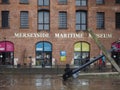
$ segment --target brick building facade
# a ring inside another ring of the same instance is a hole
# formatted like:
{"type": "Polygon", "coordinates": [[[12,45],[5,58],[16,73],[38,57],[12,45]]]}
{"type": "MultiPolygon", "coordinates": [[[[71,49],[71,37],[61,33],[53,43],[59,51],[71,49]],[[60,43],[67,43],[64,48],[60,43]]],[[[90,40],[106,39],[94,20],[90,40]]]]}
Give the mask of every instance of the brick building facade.
{"type": "Polygon", "coordinates": [[[91,58],[96,56],[100,54],[100,50],[95,43],[87,31],[88,28],[92,29],[94,33],[95,33],[102,43],[106,48],[108,51],[111,47],[111,44],[116,41],[120,39],[119,34],[120,36],[120,0],[0,0],[0,52],[1,64],[4,65],[10,64],[15,65],[18,63],[22,63],[21,64],[30,62],[30,58],[31,59],[33,63],[31,64],[35,65],[40,66],[44,63],[48,66],[54,65],[54,63],[56,63],[60,65],[63,65],[67,63],[75,65],[80,65],[84,62],[85,58],[91,58]]]}

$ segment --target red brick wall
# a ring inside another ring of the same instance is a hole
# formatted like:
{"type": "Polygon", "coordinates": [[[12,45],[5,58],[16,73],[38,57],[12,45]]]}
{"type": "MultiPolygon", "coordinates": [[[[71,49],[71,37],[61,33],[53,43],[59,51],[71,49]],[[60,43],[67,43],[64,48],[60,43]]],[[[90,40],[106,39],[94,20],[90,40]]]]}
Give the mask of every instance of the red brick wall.
{"type": "MultiPolygon", "coordinates": [[[[31,57],[35,58],[35,44],[40,41],[48,41],[52,43],[53,49],[52,55],[58,62],[60,64],[70,63],[72,59],[74,56],[74,44],[79,41],[85,41],[89,43],[90,45],[90,53],[91,57],[93,57],[99,54],[99,49],[91,38],[89,38],[87,32],[79,31],[81,32],[76,32],[75,27],[75,22],[76,10],[87,10],[88,12],[88,28],[94,29],[93,30],[94,32],[98,34],[99,33],[103,34],[106,33],[110,33],[114,36],[111,38],[101,38],[100,40],[104,46],[108,49],[110,49],[111,43],[119,39],[120,31],[115,29],[115,12],[120,12],[120,5],[116,5],[114,2],[114,0],[104,0],[106,1],[104,5],[96,5],[95,0],[88,0],[88,7],[76,7],[75,4],[75,0],[68,0],[68,4],[66,5],[59,5],[57,1],[58,0],[49,0],[53,2],[50,3],[50,32],[40,31],[40,33],[49,33],[51,37],[47,38],[16,38],[14,37],[14,33],[36,33],[38,32],[37,27],[37,14],[38,10],[42,7],[38,7],[37,4],[37,0],[28,0],[30,1],[29,4],[26,5],[22,4],[19,3],[19,0],[10,0],[10,4],[6,5],[4,4],[0,4],[0,12],[6,10],[10,11],[10,28],[5,30],[1,28],[0,29],[0,41],[3,41],[5,36],[7,38],[5,39],[14,43],[15,52],[14,50],[14,58],[19,58],[17,59],[22,60],[22,54],[25,48],[27,51],[28,56],[33,56],[31,57]],[[58,15],[59,11],[67,11],[67,19],[68,25],[67,23],[68,28],[64,30],[60,30],[58,27],[58,15]],[[20,11],[29,11],[29,28],[27,29],[20,29],[20,11]],[[96,12],[105,12],[105,28],[104,30],[100,30],[96,29],[96,12]],[[79,38],[64,38],[66,39],[58,38],[54,38],[54,34],[56,33],[81,33],[85,34],[85,37],[83,38],[77,39],[79,38]],[[64,50],[67,51],[67,61],[65,62],[60,62],[60,50],[64,50]]],[[[0,19],[0,28],[1,26],[1,18],[0,19]]],[[[0,16],[1,17],[1,13],[0,16]]]]}

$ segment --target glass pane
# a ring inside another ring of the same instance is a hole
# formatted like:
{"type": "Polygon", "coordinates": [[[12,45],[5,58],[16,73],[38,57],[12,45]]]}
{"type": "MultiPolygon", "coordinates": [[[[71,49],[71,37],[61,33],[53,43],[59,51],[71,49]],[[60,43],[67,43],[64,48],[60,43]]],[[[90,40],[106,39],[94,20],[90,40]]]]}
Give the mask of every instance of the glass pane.
{"type": "Polygon", "coordinates": [[[59,28],[67,28],[67,13],[65,12],[60,12],[59,15],[59,28]]]}
{"type": "Polygon", "coordinates": [[[58,0],[60,4],[67,4],[67,0],[58,0]]]}
{"type": "Polygon", "coordinates": [[[81,59],[81,52],[74,52],[74,59],[81,59]]]}
{"type": "Polygon", "coordinates": [[[41,51],[36,51],[36,59],[43,59],[43,56],[41,51]]]}
{"type": "Polygon", "coordinates": [[[24,4],[28,3],[28,0],[20,0],[20,3],[24,3],[24,4]]]}
{"type": "Polygon", "coordinates": [[[49,6],[49,0],[44,0],[44,4],[45,6],[49,6]]]}
{"type": "Polygon", "coordinates": [[[76,43],[74,46],[74,51],[81,51],[81,43],[76,43]]]}
{"type": "Polygon", "coordinates": [[[44,23],[49,23],[49,12],[44,12],[44,23]]]}
{"type": "Polygon", "coordinates": [[[2,11],[2,27],[9,27],[9,11],[2,11]]]}
{"type": "Polygon", "coordinates": [[[82,52],[82,59],[88,59],[89,57],[89,52],[82,52]]]}
{"type": "Polygon", "coordinates": [[[44,30],[49,30],[49,25],[44,25],[44,30]]]}
{"type": "Polygon", "coordinates": [[[22,11],[21,14],[20,18],[21,22],[21,24],[20,22],[21,27],[28,27],[28,12],[26,11],[22,11]]]}
{"type": "Polygon", "coordinates": [[[102,12],[98,12],[97,15],[97,28],[104,28],[104,13],[102,12]]]}
{"type": "Polygon", "coordinates": [[[86,25],[81,25],[81,30],[86,30],[86,25]]]}
{"type": "Polygon", "coordinates": [[[86,6],[87,5],[87,1],[85,0],[76,0],[76,6],[86,6]]]}
{"type": "Polygon", "coordinates": [[[43,30],[43,24],[39,24],[38,27],[39,30],[43,30]]]}
{"type": "Polygon", "coordinates": [[[86,14],[87,13],[83,12],[81,14],[82,19],[81,17],[82,22],[81,20],[81,22],[85,24],[86,22],[86,14]]]}
{"type": "Polygon", "coordinates": [[[43,6],[49,6],[49,0],[38,0],[38,5],[43,6]]]}
{"type": "Polygon", "coordinates": [[[43,43],[38,43],[36,46],[36,51],[43,51],[43,43]]]}
{"type": "Polygon", "coordinates": [[[81,3],[82,5],[80,6],[86,6],[86,0],[82,0],[81,3]]]}
{"type": "Polygon", "coordinates": [[[84,42],[82,42],[82,51],[89,51],[89,44],[84,42]]]}
{"type": "Polygon", "coordinates": [[[43,23],[43,12],[38,12],[38,23],[43,23]]]}
{"type": "Polygon", "coordinates": [[[120,4],[120,0],[116,0],[116,3],[120,4]]]}
{"type": "Polygon", "coordinates": [[[104,2],[104,0],[96,0],[96,3],[99,4],[103,4],[104,2]]]}
{"type": "Polygon", "coordinates": [[[2,3],[8,3],[10,1],[6,0],[2,0],[2,3]]]}
{"type": "Polygon", "coordinates": [[[43,0],[38,0],[38,5],[43,6],[43,0]]]}
{"type": "Polygon", "coordinates": [[[80,23],[80,13],[78,11],[76,14],[76,23],[80,23]]]}
{"type": "Polygon", "coordinates": [[[52,52],[45,52],[44,57],[44,62],[46,66],[51,66],[52,64],[52,52]]]}
{"type": "Polygon", "coordinates": [[[76,0],[76,6],[80,6],[80,1],[78,0],[76,0]]]}
{"type": "Polygon", "coordinates": [[[52,48],[50,43],[46,42],[44,42],[44,51],[52,51],[52,48]]]}
{"type": "Polygon", "coordinates": [[[87,24],[86,19],[87,19],[86,15],[87,13],[83,11],[80,11],[76,12],[76,30],[86,30],[87,26],[86,28],[87,24]]]}
{"type": "Polygon", "coordinates": [[[80,25],[76,25],[76,30],[80,30],[80,25]]]}
{"type": "Polygon", "coordinates": [[[116,28],[120,28],[120,13],[116,13],[116,28]]]}
{"type": "Polygon", "coordinates": [[[81,19],[81,23],[84,24],[86,23],[86,19],[84,15],[81,19]]]}

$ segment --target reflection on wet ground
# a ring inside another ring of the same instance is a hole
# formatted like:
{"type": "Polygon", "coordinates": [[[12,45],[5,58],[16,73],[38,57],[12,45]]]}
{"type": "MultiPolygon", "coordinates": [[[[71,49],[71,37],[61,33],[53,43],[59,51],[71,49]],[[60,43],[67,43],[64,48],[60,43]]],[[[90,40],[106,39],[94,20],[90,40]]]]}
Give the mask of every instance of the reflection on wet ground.
{"type": "Polygon", "coordinates": [[[84,78],[80,78],[72,79],[72,78],[67,81],[63,81],[62,78],[62,77],[54,75],[0,75],[0,90],[119,90],[120,88],[120,78],[86,78],[88,77],[84,78]]]}

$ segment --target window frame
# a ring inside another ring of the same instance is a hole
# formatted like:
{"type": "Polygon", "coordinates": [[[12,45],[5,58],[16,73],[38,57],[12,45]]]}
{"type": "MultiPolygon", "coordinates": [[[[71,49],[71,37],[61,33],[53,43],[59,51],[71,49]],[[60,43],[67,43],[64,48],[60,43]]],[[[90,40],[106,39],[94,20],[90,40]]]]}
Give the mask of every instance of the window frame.
{"type": "Polygon", "coordinates": [[[11,12],[8,11],[2,11],[1,14],[1,19],[2,17],[1,23],[1,27],[4,28],[9,28],[10,26],[10,22],[9,18],[10,20],[9,16],[10,17],[9,13],[11,12]]]}
{"type": "Polygon", "coordinates": [[[53,52],[52,47],[52,43],[47,41],[41,41],[37,42],[35,46],[37,47],[35,47],[36,49],[35,53],[36,51],[36,65],[38,66],[39,65],[43,65],[44,61],[46,61],[46,59],[51,62],[46,62],[47,67],[48,66],[52,66],[52,50],[53,52]],[[49,48],[49,49],[48,50],[48,48],[49,48]],[[38,62],[39,62],[39,63],[38,64],[38,62]]]}
{"type": "Polygon", "coordinates": [[[1,3],[4,4],[9,4],[9,0],[4,1],[6,0],[1,0],[1,3]]]}
{"type": "Polygon", "coordinates": [[[96,28],[99,29],[105,29],[105,13],[103,12],[97,12],[96,15],[96,28]],[[101,13],[102,17],[100,15],[101,13]],[[99,17],[98,15],[99,13],[99,17]],[[101,25],[101,26],[100,27],[100,25],[101,25]]]}
{"type": "Polygon", "coordinates": [[[63,5],[67,5],[68,1],[69,0],[58,0],[58,4],[63,5]]]}
{"type": "Polygon", "coordinates": [[[20,0],[19,3],[22,4],[29,4],[29,0],[28,0],[24,2],[24,0],[20,0]]]}
{"type": "Polygon", "coordinates": [[[115,2],[116,4],[120,4],[120,0],[119,1],[117,0],[115,2]]]}
{"type": "Polygon", "coordinates": [[[38,31],[50,31],[50,11],[49,10],[40,10],[38,11],[38,31]],[[39,22],[39,13],[41,12],[43,16],[43,18],[42,18],[42,23],[41,22],[39,22]],[[47,22],[45,21],[46,18],[45,17],[46,14],[48,14],[49,17],[48,17],[48,21],[47,22]],[[42,25],[43,29],[41,29],[39,28],[39,25],[42,25]],[[45,29],[45,26],[48,25],[48,29],[45,29]],[[48,23],[47,23],[48,22],[48,23]]]}
{"type": "Polygon", "coordinates": [[[74,45],[74,65],[80,66],[78,65],[83,65],[83,61],[90,58],[90,44],[88,42],[84,41],[79,41],[81,42],[76,42],[74,45]],[[86,45],[85,47],[84,44],[87,45],[88,50],[84,50],[86,49],[86,45]],[[84,56],[85,56],[85,57],[84,58],[84,56]]]}
{"type": "Polygon", "coordinates": [[[87,6],[88,4],[88,0],[77,0],[76,1],[75,0],[76,4],[77,7],[81,6],[87,6]],[[82,4],[83,1],[87,2],[86,3],[85,5],[82,4]],[[79,1],[79,5],[78,3],[79,1]]]}
{"type": "Polygon", "coordinates": [[[21,29],[25,29],[29,28],[29,12],[27,11],[20,11],[20,27],[21,29]],[[27,15],[27,19],[25,18],[26,16],[23,16],[22,16],[23,12],[24,14],[25,15],[26,12],[27,15]],[[21,22],[26,21],[27,21],[27,24],[23,25],[24,23],[21,22]]]}
{"type": "Polygon", "coordinates": [[[100,1],[96,0],[96,4],[99,5],[105,4],[105,0],[98,0],[100,1]]]}
{"type": "Polygon", "coordinates": [[[46,0],[42,0],[43,4],[40,5],[39,2],[41,2],[41,0],[36,1],[38,2],[38,6],[50,6],[50,0],[48,0],[48,5],[46,5],[46,0]]]}
{"type": "Polygon", "coordinates": [[[67,11],[59,11],[59,29],[67,29],[67,11]],[[63,17],[63,13],[65,16],[66,17],[63,17]],[[62,14],[62,18],[61,16],[62,14]],[[61,15],[60,16],[60,14],[61,14],[61,15]],[[65,18],[65,19],[64,20],[64,18],[65,18]]]}
{"type": "Polygon", "coordinates": [[[77,10],[76,13],[76,31],[86,31],[87,29],[87,11],[79,10],[77,10]],[[84,17],[85,21],[84,22],[82,21],[83,15],[82,17],[82,13],[85,13],[85,19],[84,17]],[[85,25],[85,29],[82,29],[82,26],[85,25]],[[79,24],[78,22],[77,20],[79,20],[77,18],[81,19],[80,20],[79,24]],[[79,25],[79,29],[77,29],[77,26],[79,25]],[[78,13],[79,17],[77,17],[77,15],[78,13]]]}
{"type": "Polygon", "coordinates": [[[115,25],[116,29],[120,29],[120,12],[116,12],[115,17],[115,25]]]}

